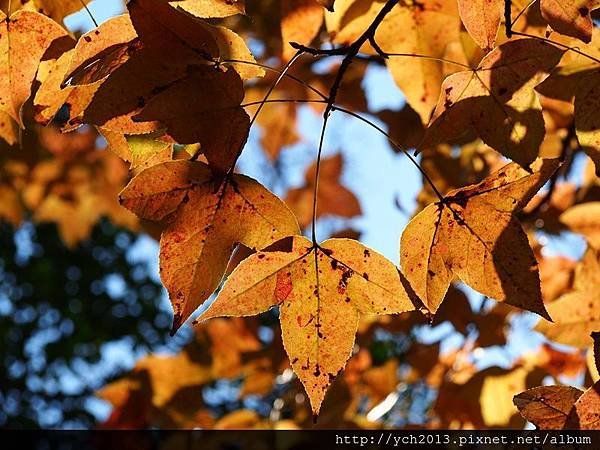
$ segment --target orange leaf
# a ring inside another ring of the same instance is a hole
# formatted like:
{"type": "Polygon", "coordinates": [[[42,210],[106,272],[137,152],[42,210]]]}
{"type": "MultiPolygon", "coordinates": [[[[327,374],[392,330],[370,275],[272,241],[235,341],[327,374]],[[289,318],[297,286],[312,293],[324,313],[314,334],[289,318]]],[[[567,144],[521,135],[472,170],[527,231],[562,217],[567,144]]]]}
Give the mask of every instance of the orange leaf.
{"type": "Polygon", "coordinates": [[[279,251],[262,251],[249,257],[234,270],[216,299],[198,320],[221,316],[247,316],[261,313],[279,305],[284,346],[294,368],[310,397],[313,413],[317,415],[326,392],[335,377],[344,367],[351,354],[360,314],[391,314],[414,310],[413,305],[403,287],[396,267],[382,256],[358,242],[347,239],[330,239],[315,247],[307,238],[295,236],[276,243],[279,251]]]}
{"type": "Polygon", "coordinates": [[[159,164],[146,169],[134,178],[120,195],[121,203],[141,218],[158,221],[168,218],[168,224],[162,233],[160,242],[161,278],[169,293],[175,313],[173,329],[177,329],[218,286],[225,272],[230,257],[238,242],[252,249],[264,248],[275,240],[298,233],[298,225],[290,210],[275,196],[254,180],[245,176],[235,174],[219,183],[215,181],[208,166],[204,163],[178,160],[159,164]]]}

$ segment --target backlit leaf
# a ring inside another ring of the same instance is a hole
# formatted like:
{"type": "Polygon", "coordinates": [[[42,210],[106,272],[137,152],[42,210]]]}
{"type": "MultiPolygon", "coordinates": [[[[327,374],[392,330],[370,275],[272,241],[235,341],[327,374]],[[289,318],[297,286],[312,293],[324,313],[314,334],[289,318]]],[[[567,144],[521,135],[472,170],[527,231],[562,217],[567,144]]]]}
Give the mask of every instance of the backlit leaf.
{"type": "Polygon", "coordinates": [[[458,0],[458,8],[463,24],[471,36],[480,47],[486,51],[493,49],[500,23],[504,10],[504,2],[501,0],[458,0]]]}
{"type": "Polygon", "coordinates": [[[284,250],[258,252],[242,262],[230,276],[216,299],[198,321],[220,316],[244,316],[262,313],[274,306],[279,306],[284,345],[294,370],[298,375],[310,397],[313,413],[318,414],[326,391],[335,377],[344,367],[351,353],[360,314],[391,314],[414,310],[413,306],[401,282],[397,269],[381,255],[355,241],[344,239],[330,239],[315,247],[304,237],[297,236],[278,243],[284,250]]]}
{"type": "Polygon", "coordinates": [[[156,165],[142,172],[133,179],[120,195],[121,203],[141,218],[157,221],[169,219],[160,239],[161,278],[169,293],[175,313],[174,330],[178,328],[219,285],[236,244],[240,243],[252,249],[260,249],[281,238],[298,233],[298,227],[291,211],[278,199],[253,179],[237,174],[217,183],[207,165],[202,163],[179,160],[156,165]]]}
{"type": "Polygon", "coordinates": [[[52,20],[39,13],[28,11],[18,11],[9,17],[0,12],[0,110],[6,113],[24,128],[21,113],[22,106],[30,96],[33,82],[40,63],[49,48],[54,44],[58,45],[60,39],[70,39],[63,28],[52,20]]]}
{"type": "Polygon", "coordinates": [[[540,429],[562,429],[566,423],[568,415],[576,401],[581,397],[584,391],[568,386],[541,386],[530,389],[519,394],[514,397],[513,401],[522,416],[527,420],[535,425],[540,429]]]}
{"type": "Polygon", "coordinates": [[[543,160],[535,172],[530,174],[513,163],[506,166],[480,183],[452,191],[444,197],[444,201],[430,205],[412,219],[402,234],[400,255],[403,272],[414,290],[431,312],[435,313],[455,276],[474,289],[489,297],[548,317],[541,295],[537,263],[524,232],[514,214],[524,207],[537,191],[555,171],[558,166],[557,160],[543,160]]]}
{"type": "Polygon", "coordinates": [[[495,49],[484,58],[476,69],[455,73],[444,80],[439,101],[419,148],[427,148],[438,144],[463,138],[475,133],[487,144],[499,152],[526,167],[536,159],[545,133],[544,121],[538,97],[533,88],[542,81],[563,56],[564,49],[535,39],[521,39],[508,42],[495,49]]]}
{"type": "Polygon", "coordinates": [[[581,40],[587,43],[591,41],[593,24],[591,16],[591,10],[598,8],[600,5],[597,0],[541,0],[540,5],[541,13],[544,18],[555,31],[567,36],[572,36],[581,40]]]}

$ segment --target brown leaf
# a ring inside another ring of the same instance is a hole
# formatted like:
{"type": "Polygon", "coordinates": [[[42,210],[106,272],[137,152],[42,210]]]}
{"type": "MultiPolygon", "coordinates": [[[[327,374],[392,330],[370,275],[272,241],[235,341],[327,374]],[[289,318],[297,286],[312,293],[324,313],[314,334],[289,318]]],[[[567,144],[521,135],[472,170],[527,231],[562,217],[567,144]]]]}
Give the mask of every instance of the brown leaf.
{"type": "Polygon", "coordinates": [[[133,53],[140,48],[140,43],[128,13],[108,20],[97,27],[81,36],[76,45],[71,59],[65,72],[63,81],[76,85],[93,83],[103,79],[127,61],[133,53]]]}
{"type": "MultiPolygon", "coordinates": [[[[116,57],[116,68],[100,86],[86,110],[84,120],[107,130],[124,134],[140,134],[162,131],[165,138],[181,144],[200,143],[212,169],[224,173],[229,170],[240,153],[248,134],[249,119],[240,105],[244,95],[242,81],[235,69],[239,69],[242,76],[249,77],[261,75],[262,69],[239,64],[231,68],[217,67],[211,62],[218,57],[254,61],[243,41],[234,33],[222,27],[214,27],[177,10],[166,3],[155,0],[133,0],[128,5],[132,23],[142,45],[125,59],[116,57]]],[[[97,55],[98,47],[88,52],[97,55]]]]}
{"type": "Polygon", "coordinates": [[[600,426],[600,383],[597,382],[582,394],[575,403],[570,411],[564,427],[566,429],[597,430],[600,426]]]}
{"type": "MultiPolygon", "coordinates": [[[[332,215],[350,218],[361,214],[361,208],[357,198],[350,190],[342,185],[339,181],[343,166],[343,161],[341,153],[332,157],[323,159],[321,163],[321,169],[317,201],[317,218],[328,215],[332,215]]],[[[305,183],[302,187],[289,190],[285,200],[297,217],[300,225],[303,228],[309,225],[312,219],[315,175],[317,163],[313,163],[307,170],[305,176],[305,183]]]]}
{"type": "Polygon", "coordinates": [[[263,251],[251,256],[239,265],[228,279],[217,298],[198,320],[221,316],[244,316],[262,313],[277,305],[280,307],[280,318],[284,344],[294,370],[298,375],[310,397],[313,413],[318,414],[326,391],[339,371],[343,369],[351,353],[360,314],[391,314],[414,310],[413,305],[402,285],[395,266],[379,254],[357,242],[346,239],[330,239],[315,247],[307,238],[297,236],[277,243],[284,251],[263,251]]]}
{"type": "Polygon", "coordinates": [[[436,312],[452,280],[457,276],[467,285],[489,297],[548,317],[541,295],[537,263],[524,232],[513,214],[523,208],[537,191],[555,171],[559,164],[557,160],[542,160],[536,171],[531,174],[511,163],[478,184],[452,191],[444,197],[444,201],[429,206],[412,219],[402,234],[401,245],[401,264],[405,275],[415,292],[432,313],[436,312]]]}
{"type": "Polygon", "coordinates": [[[575,37],[586,43],[591,42],[593,24],[590,12],[600,6],[597,0],[540,0],[541,13],[543,17],[555,31],[564,35],[575,37]]]}
{"type": "Polygon", "coordinates": [[[278,199],[253,179],[240,175],[233,175],[219,183],[215,181],[207,165],[200,162],[178,160],[155,165],[136,176],[119,196],[122,204],[141,218],[158,221],[170,216],[170,220],[160,239],[161,278],[169,293],[175,313],[174,330],[178,328],[219,285],[236,244],[241,243],[252,249],[260,249],[280,238],[298,233],[298,226],[290,210],[278,199]]]}
{"type": "Polygon", "coordinates": [[[70,39],[64,29],[54,21],[39,13],[28,11],[18,11],[9,17],[0,11],[0,51],[2,58],[0,65],[0,111],[5,112],[23,128],[24,124],[21,113],[22,107],[30,96],[33,82],[40,63],[52,45],[60,45],[60,39],[70,39]]]}
{"type": "Polygon", "coordinates": [[[502,154],[525,167],[532,163],[536,158],[545,133],[544,122],[539,100],[533,89],[561,59],[565,49],[534,39],[510,40],[484,57],[476,69],[459,72],[444,79],[438,104],[419,148],[426,148],[445,142],[457,140],[475,133],[487,144],[502,154]]]}
{"type": "Polygon", "coordinates": [[[463,23],[470,35],[479,46],[486,51],[491,50],[494,46],[498,30],[504,9],[504,4],[503,0],[458,0],[458,9],[463,23]]]}
{"type": "Polygon", "coordinates": [[[562,429],[567,421],[568,415],[576,401],[580,398],[583,393],[581,390],[568,386],[541,386],[530,389],[519,394],[513,398],[513,402],[523,417],[540,429],[562,429]]]}

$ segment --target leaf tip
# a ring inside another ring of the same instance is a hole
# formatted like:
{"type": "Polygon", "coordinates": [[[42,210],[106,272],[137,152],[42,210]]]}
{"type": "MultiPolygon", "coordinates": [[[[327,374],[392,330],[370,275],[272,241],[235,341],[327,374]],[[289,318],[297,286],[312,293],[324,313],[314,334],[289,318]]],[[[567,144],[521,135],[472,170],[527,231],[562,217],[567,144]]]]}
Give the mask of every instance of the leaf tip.
{"type": "Polygon", "coordinates": [[[548,321],[552,323],[554,323],[553,319],[552,318],[546,309],[545,306],[542,306],[541,310],[538,312],[537,313],[542,317],[548,321]]]}
{"type": "Polygon", "coordinates": [[[183,322],[181,314],[175,314],[173,320],[172,329],[171,327],[170,333],[169,333],[171,337],[173,337],[181,326],[183,322]]]}

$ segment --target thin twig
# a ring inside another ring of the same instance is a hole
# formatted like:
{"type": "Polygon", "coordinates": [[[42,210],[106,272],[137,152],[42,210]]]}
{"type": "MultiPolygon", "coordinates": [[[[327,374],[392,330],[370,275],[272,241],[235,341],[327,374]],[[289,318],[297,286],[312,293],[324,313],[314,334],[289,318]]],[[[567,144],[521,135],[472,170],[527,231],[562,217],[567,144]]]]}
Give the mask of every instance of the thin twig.
{"type": "Polygon", "coordinates": [[[418,58],[429,59],[456,65],[470,70],[473,68],[466,64],[451,60],[449,60],[444,58],[427,55],[418,54],[404,53],[385,53],[386,56],[391,57],[413,57],[418,58]]]}
{"type": "MultiPolygon", "coordinates": [[[[262,101],[255,101],[241,104],[240,107],[248,107],[253,106],[264,103],[264,104],[271,103],[312,103],[325,104],[328,102],[325,100],[303,99],[269,99],[265,101],[261,100],[262,101]]],[[[230,108],[236,108],[235,107],[230,108]]]]}
{"type": "MultiPolygon", "coordinates": [[[[281,72],[276,79],[271,85],[258,107],[250,121],[249,128],[251,128],[268,99],[271,94],[276,87],[279,83],[284,77],[287,72],[292,66],[297,59],[302,56],[302,52],[298,51],[286,64],[281,72]]],[[[229,169],[227,175],[229,176],[232,174],[238,159],[241,155],[243,150],[243,146],[241,146],[229,169]]]]}
{"type": "Polygon", "coordinates": [[[79,0],[82,5],[85,9],[95,26],[96,28],[99,26],[97,21],[95,19],[88,7],[84,1],[85,0],[79,0]]]}
{"type": "Polygon", "coordinates": [[[398,2],[398,0],[388,0],[384,5],[365,32],[360,36],[351,45],[330,50],[311,49],[294,43],[299,52],[305,52],[317,56],[321,56],[344,55],[334,80],[331,86],[328,97],[328,102],[323,115],[323,122],[317,155],[313,199],[312,224],[312,237],[313,245],[317,246],[316,229],[316,222],[318,202],[318,191],[321,159],[326,129],[329,118],[334,106],[341,83],[345,74],[364,43],[373,40],[377,29],[383,20],[398,2]]]}
{"type": "MultiPolygon", "coordinates": [[[[275,73],[282,74],[283,72],[282,70],[263,64],[257,62],[240,60],[234,59],[229,59],[225,60],[222,60],[221,63],[240,64],[244,64],[256,66],[275,73]]],[[[326,100],[327,96],[316,88],[305,81],[293,75],[288,73],[284,73],[284,76],[293,80],[297,82],[318,95],[323,99],[326,100]]]]}
{"type": "Polygon", "coordinates": [[[538,0],[531,0],[517,15],[511,22],[511,31],[512,29],[520,17],[538,0]]]}
{"type": "Polygon", "coordinates": [[[303,54],[299,51],[287,62],[282,71],[273,83],[272,83],[264,97],[261,103],[251,119],[250,124],[250,128],[257,118],[263,107],[276,87],[281,81],[284,77],[287,72],[292,66],[298,58],[303,54]]]}
{"type": "Polygon", "coordinates": [[[550,39],[521,32],[513,31],[512,34],[514,35],[526,37],[540,40],[563,48],[569,51],[573,51],[573,52],[585,57],[599,64],[600,64],[600,59],[594,57],[582,51],[575,47],[572,47],[550,39]]]}
{"type": "Polygon", "coordinates": [[[511,7],[512,1],[510,0],[504,0],[504,7],[505,29],[506,37],[511,38],[513,33],[512,30],[511,11],[511,7]]]}

